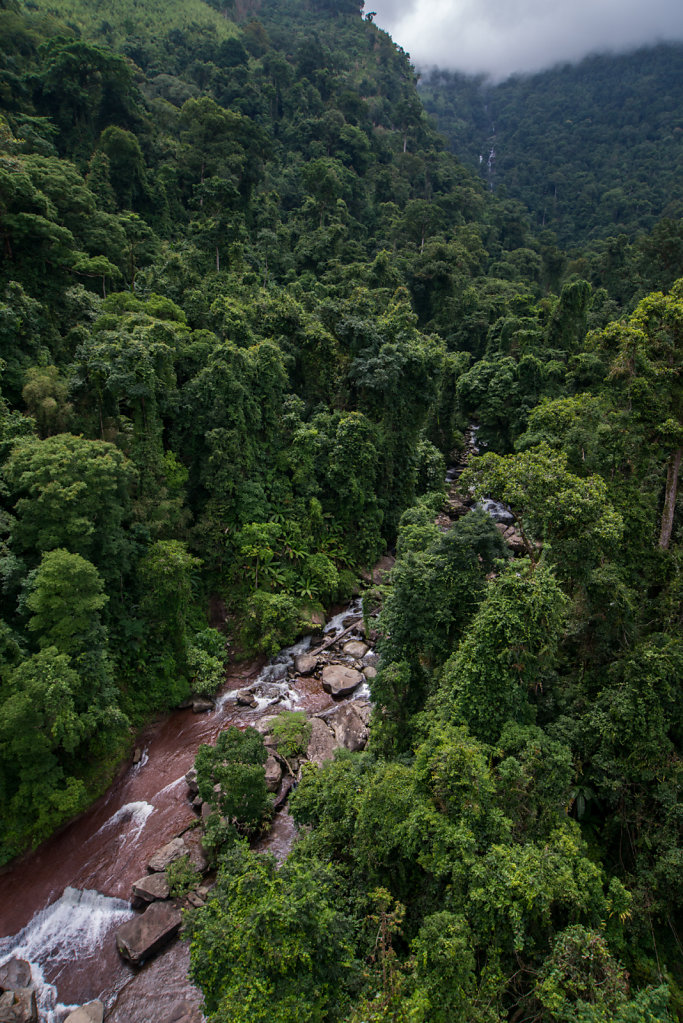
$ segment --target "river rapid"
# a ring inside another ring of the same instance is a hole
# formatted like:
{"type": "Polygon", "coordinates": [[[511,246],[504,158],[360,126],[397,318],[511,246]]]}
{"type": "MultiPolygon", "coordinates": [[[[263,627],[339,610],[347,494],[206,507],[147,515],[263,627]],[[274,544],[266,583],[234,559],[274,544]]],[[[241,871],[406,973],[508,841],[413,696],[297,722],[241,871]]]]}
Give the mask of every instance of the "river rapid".
{"type": "MultiPolygon", "coordinates": [[[[284,709],[297,709],[315,715],[335,704],[316,679],[287,676],[295,655],[309,648],[310,636],[266,663],[257,660],[230,671],[212,712],[201,714],[182,709],[149,726],[137,739],[142,754],[138,763],[124,767],[106,793],[86,812],[30,854],[10,865],[0,876],[0,965],[13,956],[29,960],[36,983],[40,1014],[47,1023],[61,1023],[69,1008],[99,997],[107,1007],[107,1023],[164,1023],[201,1021],[199,993],[187,981],[188,949],[181,941],[136,972],[121,960],[115,948],[114,931],[133,914],[129,902],[132,883],[146,873],[146,864],[156,850],[197,818],[188,801],[184,775],[191,767],[200,743],[213,743],[220,731],[233,724],[243,727],[257,724],[262,717],[284,709]],[[236,705],[236,691],[251,688],[259,706],[253,708],[236,705]]],[[[276,817],[271,834],[258,847],[283,859],[295,838],[295,828],[285,808],[276,817]]],[[[358,600],[328,622],[325,638],[339,634],[361,610],[358,600]]],[[[367,687],[362,686],[350,698],[368,697],[367,687]]]]}

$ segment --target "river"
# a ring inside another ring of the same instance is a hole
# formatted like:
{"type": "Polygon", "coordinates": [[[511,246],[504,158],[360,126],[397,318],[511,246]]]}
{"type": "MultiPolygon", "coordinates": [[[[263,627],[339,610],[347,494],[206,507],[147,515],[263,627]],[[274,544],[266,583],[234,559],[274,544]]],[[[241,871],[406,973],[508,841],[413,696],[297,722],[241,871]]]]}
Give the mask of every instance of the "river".
{"type": "MultiPolygon", "coordinates": [[[[201,1020],[199,994],[187,981],[188,950],[181,941],[136,972],[121,960],[115,948],[114,930],[133,913],[128,902],[132,883],[146,873],[146,864],[156,850],[195,819],[184,780],[201,743],[214,742],[219,732],[232,724],[253,725],[270,712],[294,708],[314,715],[334,705],[318,680],[289,674],[295,654],[307,649],[312,639],[308,636],[297,645],[282,652],[270,662],[255,661],[230,670],[213,712],[199,714],[182,709],[148,726],[137,740],[143,755],[137,764],[124,766],[106,793],[86,812],[29,855],[11,864],[0,876],[0,964],[13,956],[29,960],[37,986],[41,1018],[50,1023],[63,1021],[68,1008],[99,997],[106,1005],[108,1023],[191,1023],[201,1020]],[[259,705],[255,709],[236,705],[234,697],[237,690],[251,687],[259,705]]],[[[296,830],[285,809],[276,816],[272,833],[259,847],[272,850],[281,860],[291,846],[296,830]]],[[[358,601],[330,620],[325,630],[328,636],[340,633],[349,619],[360,611],[358,601]]],[[[366,686],[350,697],[367,696],[366,686]]]]}

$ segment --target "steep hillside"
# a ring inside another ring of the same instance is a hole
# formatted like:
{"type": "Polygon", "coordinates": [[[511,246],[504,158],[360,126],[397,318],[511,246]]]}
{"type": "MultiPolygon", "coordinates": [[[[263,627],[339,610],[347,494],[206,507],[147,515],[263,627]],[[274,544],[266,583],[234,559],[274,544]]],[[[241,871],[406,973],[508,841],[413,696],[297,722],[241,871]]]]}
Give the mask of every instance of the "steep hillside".
{"type": "Polygon", "coordinates": [[[561,244],[578,246],[596,238],[651,229],[661,217],[679,218],[683,211],[683,186],[679,169],[683,163],[683,44],[674,44],[645,49],[628,55],[600,55],[531,76],[516,76],[497,85],[438,70],[424,79],[419,93],[459,158],[483,177],[494,191],[504,187],[508,195],[524,203],[538,229],[549,228],[557,234],[561,244]]]}

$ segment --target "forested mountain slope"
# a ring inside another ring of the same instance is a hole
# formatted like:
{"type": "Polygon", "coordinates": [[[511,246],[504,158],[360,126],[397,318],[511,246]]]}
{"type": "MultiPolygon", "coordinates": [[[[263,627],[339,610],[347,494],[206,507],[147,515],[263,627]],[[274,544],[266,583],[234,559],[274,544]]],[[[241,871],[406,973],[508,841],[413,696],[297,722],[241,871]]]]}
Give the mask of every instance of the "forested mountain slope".
{"type": "Polygon", "coordinates": [[[304,629],[314,611],[350,594],[362,569],[395,544],[398,562],[385,592],[371,746],[305,774],[292,806],[305,835],[279,873],[226,831],[217,895],[193,919],[193,967],[213,1023],[377,1020],[582,1023],[666,1022],[681,1011],[681,520],[677,476],[682,441],[683,284],[679,222],[568,259],[549,235],[535,236],[520,205],[497,194],[450,155],[424,112],[407,57],[351,3],[266,0],[199,14],[187,24],[175,3],[149,29],[149,8],[124,7],[117,22],[99,26],[92,5],[0,1],[0,242],[1,472],[0,855],[6,861],[84,807],[105,781],[141,720],[221,684],[226,635],[209,626],[207,608],[224,604],[231,652],[273,652],[304,629]],[[472,511],[444,533],[433,522],[444,500],[444,471],[474,420],[484,456],[474,461],[462,487],[508,502],[522,543],[514,560],[489,517],[472,511]]]}
{"type": "Polygon", "coordinates": [[[652,229],[661,218],[680,218],[683,208],[683,187],[680,170],[683,163],[683,43],[646,48],[626,55],[596,55],[534,75],[516,76],[497,84],[439,70],[424,76],[419,94],[449,140],[452,151],[496,190],[501,188],[529,209],[535,229],[552,229],[563,246],[584,246],[589,240],[652,229]]]}

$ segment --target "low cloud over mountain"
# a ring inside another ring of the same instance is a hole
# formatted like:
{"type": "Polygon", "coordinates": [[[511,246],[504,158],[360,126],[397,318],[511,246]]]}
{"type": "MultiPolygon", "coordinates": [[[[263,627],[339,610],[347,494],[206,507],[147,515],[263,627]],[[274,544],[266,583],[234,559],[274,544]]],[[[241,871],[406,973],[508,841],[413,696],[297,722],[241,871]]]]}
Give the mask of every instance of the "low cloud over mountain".
{"type": "Polygon", "coordinates": [[[415,64],[420,67],[436,66],[473,73],[485,73],[498,80],[516,72],[537,71],[559,62],[574,61],[596,51],[625,51],[645,44],[683,39],[683,4],[676,0],[505,0],[367,0],[366,10],[376,9],[376,22],[391,33],[394,39],[410,53],[415,64]]]}

